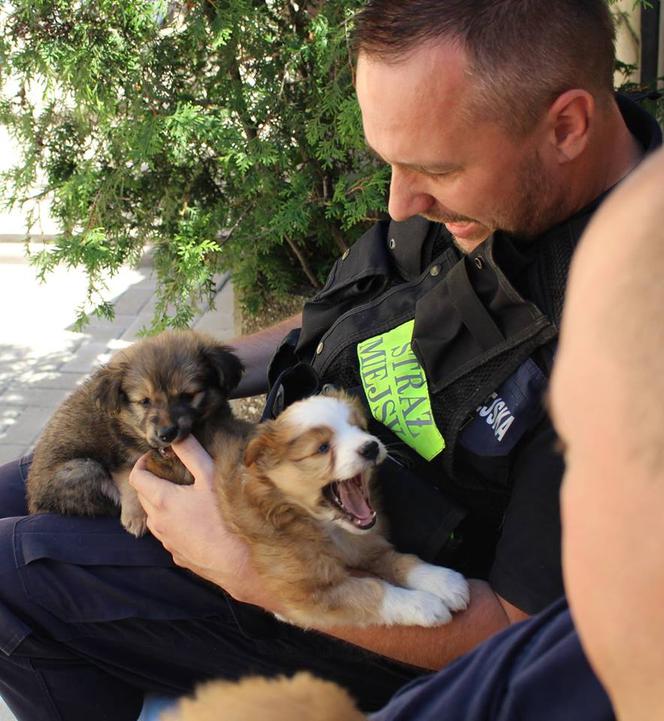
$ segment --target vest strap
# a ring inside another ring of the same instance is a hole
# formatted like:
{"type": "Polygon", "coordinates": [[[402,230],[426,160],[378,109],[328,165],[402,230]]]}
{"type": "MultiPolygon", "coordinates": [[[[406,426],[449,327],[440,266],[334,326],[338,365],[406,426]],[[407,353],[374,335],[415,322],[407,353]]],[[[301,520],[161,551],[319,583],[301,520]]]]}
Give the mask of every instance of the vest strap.
{"type": "Polygon", "coordinates": [[[476,294],[470,281],[466,265],[466,259],[461,259],[448,274],[449,297],[462,320],[483,351],[487,351],[502,343],[505,339],[503,334],[476,294]]]}

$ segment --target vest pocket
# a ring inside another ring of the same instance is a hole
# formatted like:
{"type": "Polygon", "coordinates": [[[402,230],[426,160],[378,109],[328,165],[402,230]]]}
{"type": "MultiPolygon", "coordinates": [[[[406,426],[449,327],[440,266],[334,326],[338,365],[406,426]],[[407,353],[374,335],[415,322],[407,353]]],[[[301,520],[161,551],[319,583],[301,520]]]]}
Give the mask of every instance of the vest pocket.
{"type": "Polygon", "coordinates": [[[443,390],[461,377],[492,359],[524,343],[538,334],[550,324],[537,307],[519,296],[495,265],[485,262],[482,275],[470,272],[470,260],[463,257],[443,280],[417,301],[412,346],[426,371],[430,389],[435,393],[443,390]]]}

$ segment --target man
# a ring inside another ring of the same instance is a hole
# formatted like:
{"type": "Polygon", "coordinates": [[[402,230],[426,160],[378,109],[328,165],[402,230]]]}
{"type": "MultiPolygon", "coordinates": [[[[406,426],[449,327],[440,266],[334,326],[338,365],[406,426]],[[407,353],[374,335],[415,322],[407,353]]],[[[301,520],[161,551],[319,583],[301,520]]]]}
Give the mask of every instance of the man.
{"type": "MultiPolygon", "coordinates": [[[[554,433],[538,402],[551,364],[567,265],[577,239],[600,198],[661,141],[655,122],[628,102],[617,105],[611,90],[612,30],[604,0],[556,0],[545,6],[521,0],[451,2],[382,0],[370,3],[360,21],[357,85],[367,140],[394,169],[389,209],[397,221],[420,213],[448,227],[417,220],[377,226],[338,262],[324,291],[305,307],[302,330],[295,349],[283,348],[275,368],[293,368],[285,359],[310,361],[321,380],[357,389],[408,467],[386,467],[385,487],[396,543],[436,562],[451,562],[474,577],[470,609],[440,628],[335,629],[334,634],[350,643],[281,624],[255,606],[272,609],[279,600],[266,598],[241,546],[221,525],[211,496],[211,462],[191,438],[177,449],[198,480],[192,488],[175,488],[137,469],[132,476],[150,516],[150,528],[179,563],[215,585],[209,585],[172,566],[170,556],[151,538],[134,541],[111,520],[43,516],[0,520],[0,691],[21,719],[102,717],[107,705],[114,719],[135,719],[145,689],[182,694],[201,678],[310,669],[347,686],[365,708],[376,708],[423,667],[437,668],[511,623],[539,610],[561,593],[557,495],[562,465],[551,450],[554,433]],[[533,88],[532,59],[537,58],[545,81],[533,88]]],[[[1,507],[23,516],[21,478],[15,467],[3,470],[1,507]]],[[[268,332],[255,345],[237,344],[253,370],[278,341],[268,332]]]]}
{"type": "Polygon", "coordinates": [[[565,604],[558,603],[537,618],[504,632],[438,675],[412,683],[373,720],[461,718],[467,721],[518,719],[608,721],[615,716],[587,664],[583,650],[609,695],[619,721],[641,721],[664,718],[664,620],[661,612],[664,595],[664,441],[662,353],[664,346],[664,233],[660,224],[664,208],[664,151],[660,151],[619,188],[594,219],[575,258],[569,284],[561,340],[551,384],[550,403],[566,461],[562,498],[565,581],[571,610],[583,646],[582,650],[565,604]]]}
{"type": "MultiPolygon", "coordinates": [[[[389,214],[399,221],[418,214],[445,224],[459,247],[479,265],[470,266],[480,286],[493,260],[500,257],[512,283],[501,287],[515,304],[518,291],[542,307],[559,305],[551,287],[538,287],[533,266],[554,264],[551,255],[568,253],[557,272],[563,272],[575,243],[602,195],[636,165],[645,149],[634,136],[640,120],[628,128],[611,89],[612,66],[607,12],[603,2],[556,3],[556,11],[529,3],[471,3],[475,15],[437,2],[370,2],[360,21],[357,88],[368,144],[393,167],[389,214]],[[574,52],[548,69],[550,46],[575,31],[584,33],[583,55],[592,59],[584,65],[574,52]],[[521,50],[554,75],[546,80],[536,73],[518,85],[523,69],[512,43],[524,45],[529,29],[542,25],[552,34],[533,33],[534,41],[521,50]],[[504,41],[497,57],[485,56],[490,37],[504,41]],[[503,231],[492,238],[491,252],[486,252],[486,229],[503,231]],[[498,61],[504,62],[491,82],[484,78],[498,61]],[[534,98],[533,102],[516,109],[522,96],[534,98]],[[462,17],[471,27],[459,30],[462,17]],[[474,49],[471,61],[463,45],[474,49]],[[571,88],[553,94],[551,88],[571,88]]],[[[495,443],[491,452],[478,447],[494,413],[494,438],[504,431],[489,401],[459,437],[456,467],[435,465],[438,474],[469,467],[466,477],[446,479],[441,488],[472,509],[460,528],[482,540],[481,548],[470,548],[464,559],[471,574],[486,573],[487,582],[474,581],[471,608],[450,626],[430,631],[392,629],[336,630],[334,634],[385,655],[421,666],[436,668],[487,634],[544,607],[563,591],[558,579],[557,504],[560,466],[553,452],[553,434],[547,420],[533,412],[530,426],[522,425],[520,438],[515,432],[514,416],[503,409],[507,442],[495,443]],[[499,528],[497,547],[489,541],[487,528],[499,528]],[[469,474],[480,490],[467,489],[469,474]],[[503,483],[509,491],[500,498],[503,483]]],[[[198,552],[199,535],[192,535],[186,517],[199,519],[210,503],[203,489],[194,513],[195,491],[172,489],[135,474],[135,482],[150,513],[152,529],[175,554],[176,561],[217,583],[239,599],[270,608],[274,601],[260,596],[260,580],[225,566],[226,544],[205,544],[210,554],[198,552]]],[[[336,346],[345,342],[338,318],[348,307],[349,290],[339,280],[352,254],[331,273],[335,281],[306,308],[298,350],[309,351],[318,344],[336,346]],[[321,309],[336,285],[343,288],[345,306],[321,309]]],[[[517,389],[537,405],[553,352],[545,329],[542,338],[527,347],[505,364],[527,380],[517,389]]],[[[437,348],[426,347],[436,329],[417,313],[415,335],[431,386],[456,370],[438,369],[437,348]],[[417,323],[427,328],[418,336],[417,323]]],[[[429,227],[404,237],[404,249],[399,248],[399,231],[392,224],[388,233],[397,265],[413,264],[412,251],[425,253],[429,227]]],[[[354,315],[350,336],[376,338],[381,322],[380,307],[387,305],[383,291],[374,299],[359,295],[350,307],[367,302],[368,331],[354,315]]],[[[333,374],[334,359],[321,363],[314,350],[313,368],[322,369],[323,380],[349,385],[346,357],[342,374],[333,374]]],[[[431,304],[434,327],[457,308],[440,296],[431,304]]],[[[354,276],[367,263],[366,238],[353,250],[359,255],[350,272],[354,276]]],[[[481,348],[493,359],[509,342],[509,333],[500,333],[497,343],[481,348]]],[[[497,319],[503,331],[513,322],[523,335],[529,328],[507,314],[497,319]]],[[[510,369],[489,390],[509,391],[513,375],[510,369]]],[[[193,442],[181,450],[187,463],[208,463],[191,449],[193,442]]],[[[385,329],[398,325],[392,316],[403,312],[401,298],[396,310],[388,309],[385,329]]],[[[418,313],[436,290],[429,287],[417,299],[418,313]]],[[[462,343],[447,343],[450,353],[464,353],[462,343]]],[[[471,408],[481,405],[485,394],[467,405],[471,408]]],[[[371,385],[364,383],[364,392],[371,402],[371,385]]],[[[488,302],[500,305],[499,291],[488,302]]],[[[427,268],[417,264],[415,279],[427,268]]],[[[469,366],[476,359],[471,355],[462,358],[469,366]]],[[[522,417],[532,412],[526,401],[522,417]]],[[[469,386],[483,382],[475,376],[469,386]]]]}

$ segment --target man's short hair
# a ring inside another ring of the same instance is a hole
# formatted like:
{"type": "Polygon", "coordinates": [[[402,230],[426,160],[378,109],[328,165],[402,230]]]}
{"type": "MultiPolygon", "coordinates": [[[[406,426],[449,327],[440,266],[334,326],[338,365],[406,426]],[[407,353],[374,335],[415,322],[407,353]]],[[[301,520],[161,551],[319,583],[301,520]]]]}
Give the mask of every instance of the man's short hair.
{"type": "Polygon", "coordinates": [[[423,44],[444,40],[456,42],[468,53],[469,69],[476,83],[477,97],[472,106],[486,118],[496,120],[513,132],[525,133],[532,128],[545,108],[567,89],[580,88],[587,90],[600,100],[606,100],[613,92],[615,26],[606,0],[369,0],[356,17],[355,47],[358,52],[385,62],[398,62],[423,44]]]}

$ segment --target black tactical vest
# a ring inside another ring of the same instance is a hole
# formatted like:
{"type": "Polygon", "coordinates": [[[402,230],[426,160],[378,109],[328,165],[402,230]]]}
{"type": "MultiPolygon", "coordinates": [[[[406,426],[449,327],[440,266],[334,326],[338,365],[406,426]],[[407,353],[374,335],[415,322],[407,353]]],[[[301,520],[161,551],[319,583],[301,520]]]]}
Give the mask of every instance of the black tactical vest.
{"type": "MultiPolygon", "coordinates": [[[[483,480],[464,476],[456,461],[456,442],[460,432],[484,402],[525,360],[556,337],[570,260],[577,241],[590,215],[590,211],[565,223],[529,244],[524,253],[504,234],[495,234],[468,256],[460,255],[443,227],[418,218],[401,223],[375,225],[332,269],[327,284],[304,308],[303,325],[296,350],[298,357],[309,361],[324,382],[350,389],[364,397],[359,371],[357,346],[361,341],[376,336],[414,318],[412,348],[426,375],[435,421],[445,440],[445,449],[429,463],[427,475],[446,486],[450,481],[461,488],[483,488],[483,480]],[[432,259],[418,276],[408,281],[389,247],[405,243],[430,250],[432,259]],[[502,267],[509,267],[510,277],[520,276],[532,290],[529,301],[517,290],[502,267]]],[[[422,458],[378,427],[378,432],[416,467],[423,469],[422,458]]]]}

